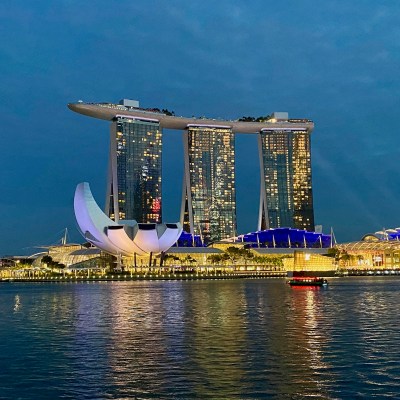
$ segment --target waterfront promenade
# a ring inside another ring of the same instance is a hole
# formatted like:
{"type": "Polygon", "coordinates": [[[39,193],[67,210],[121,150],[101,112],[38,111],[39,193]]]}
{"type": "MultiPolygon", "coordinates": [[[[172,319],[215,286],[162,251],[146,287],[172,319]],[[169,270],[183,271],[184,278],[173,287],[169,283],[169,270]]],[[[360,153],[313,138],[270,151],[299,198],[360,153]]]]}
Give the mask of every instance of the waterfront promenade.
{"type": "Polygon", "coordinates": [[[0,279],[3,282],[68,282],[91,281],[132,281],[161,280],[165,281],[172,280],[178,280],[231,279],[254,278],[252,279],[263,278],[280,278],[288,276],[286,271],[245,271],[210,273],[187,272],[173,273],[169,272],[165,273],[161,272],[145,273],[94,273],[86,270],[84,273],[63,274],[49,274],[39,273],[30,275],[18,273],[14,274],[8,274],[0,279]]]}
{"type": "MultiPolygon", "coordinates": [[[[100,281],[104,282],[113,281],[162,281],[203,280],[250,279],[277,278],[284,278],[288,276],[288,271],[282,270],[247,271],[243,270],[231,271],[214,271],[210,272],[198,271],[186,271],[172,272],[156,271],[136,273],[124,272],[113,272],[86,270],[81,270],[66,274],[54,273],[46,273],[38,271],[27,271],[22,273],[19,271],[6,271],[2,270],[0,273],[0,282],[83,282],[88,281],[93,282],[100,281]]],[[[341,277],[375,277],[379,278],[390,277],[400,277],[400,269],[395,269],[391,270],[385,269],[349,269],[345,270],[339,270],[332,276],[341,277]]],[[[323,276],[325,272],[321,271],[320,275],[323,276]]],[[[307,276],[307,271],[302,272],[307,276]]]]}

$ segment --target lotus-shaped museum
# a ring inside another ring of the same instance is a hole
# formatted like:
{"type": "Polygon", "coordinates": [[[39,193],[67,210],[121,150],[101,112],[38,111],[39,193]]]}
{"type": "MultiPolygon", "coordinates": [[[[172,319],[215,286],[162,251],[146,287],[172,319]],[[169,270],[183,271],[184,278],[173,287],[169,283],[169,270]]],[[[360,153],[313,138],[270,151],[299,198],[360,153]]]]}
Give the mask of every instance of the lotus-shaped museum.
{"type": "Polygon", "coordinates": [[[113,255],[119,255],[131,257],[135,255],[157,254],[167,251],[178,239],[182,232],[182,226],[178,223],[168,223],[164,224],[146,223],[138,223],[134,220],[116,222],[110,219],[100,208],[93,197],[88,182],[83,182],[78,185],[75,192],[74,203],[75,216],[81,232],[85,239],[93,245],[104,251],[113,255]]]}

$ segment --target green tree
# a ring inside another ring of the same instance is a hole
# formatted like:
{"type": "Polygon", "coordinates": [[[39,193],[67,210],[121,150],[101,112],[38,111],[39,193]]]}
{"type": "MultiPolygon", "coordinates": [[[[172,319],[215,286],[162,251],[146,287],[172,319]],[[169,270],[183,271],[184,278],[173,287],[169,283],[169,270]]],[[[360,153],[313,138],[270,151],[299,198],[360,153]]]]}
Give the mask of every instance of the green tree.
{"type": "Polygon", "coordinates": [[[254,254],[248,249],[239,249],[239,252],[240,256],[246,260],[254,258],[254,254]]]}
{"type": "Polygon", "coordinates": [[[232,261],[233,262],[234,262],[240,258],[241,258],[241,249],[240,249],[236,247],[230,246],[232,247],[228,247],[225,252],[232,261]]]}
{"type": "Polygon", "coordinates": [[[187,255],[184,260],[186,263],[190,263],[191,264],[196,262],[196,261],[191,255],[187,255]]]}
{"type": "Polygon", "coordinates": [[[328,257],[332,257],[337,258],[339,255],[340,254],[340,250],[338,248],[334,247],[328,249],[327,254],[328,257]]]}
{"type": "Polygon", "coordinates": [[[49,265],[51,265],[53,262],[53,260],[51,256],[47,255],[46,255],[42,257],[41,262],[42,263],[49,265]]]}
{"type": "Polygon", "coordinates": [[[222,261],[222,259],[221,255],[217,254],[213,254],[209,256],[208,255],[207,260],[212,264],[216,264],[222,261]]]}
{"type": "Polygon", "coordinates": [[[339,260],[341,261],[345,264],[343,265],[347,265],[351,258],[351,256],[344,250],[340,253],[339,260]]]}

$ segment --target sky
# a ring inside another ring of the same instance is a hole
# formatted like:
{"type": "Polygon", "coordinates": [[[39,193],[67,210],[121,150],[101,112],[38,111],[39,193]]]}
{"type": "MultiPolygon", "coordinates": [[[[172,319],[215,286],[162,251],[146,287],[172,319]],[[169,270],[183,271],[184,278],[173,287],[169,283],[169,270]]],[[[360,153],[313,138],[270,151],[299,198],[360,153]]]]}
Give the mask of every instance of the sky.
{"type": "MultiPolygon", "coordinates": [[[[290,118],[310,118],[316,123],[312,138],[312,163],[315,221],[328,234],[332,226],[339,242],[358,240],[366,233],[400,226],[398,199],[400,195],[399,153],[400,37],[400,2],[396,0],[279,0],[217,1],[105,0],[2,0],[0,7],[0,133],[2,166],[0,170],[1,198],[0,255],[31,254],[41,250],[37,246],[56,244],[66,227],[71,241],[82,242],[73,213],[73,198],[76,185],[84,181],[89,182],[96,200],[103,206],[105,197],[109,130],[109,123],[73,113],[67,107],[68,102],[117,102],[123,98],[137,99],[143,107],[169,108],[179,115],[231,119],[269,114],[274,111],[288,111],[290,118]]],[[[256,135],[241,135],[236,138],[236,174],[239,234],[256,230],[259,195],[259,168],[256,135]]],[[[183,164],[182,133],[165,130],[163,156],[163,222],[172,222],[179,219],[183,164]]]]}

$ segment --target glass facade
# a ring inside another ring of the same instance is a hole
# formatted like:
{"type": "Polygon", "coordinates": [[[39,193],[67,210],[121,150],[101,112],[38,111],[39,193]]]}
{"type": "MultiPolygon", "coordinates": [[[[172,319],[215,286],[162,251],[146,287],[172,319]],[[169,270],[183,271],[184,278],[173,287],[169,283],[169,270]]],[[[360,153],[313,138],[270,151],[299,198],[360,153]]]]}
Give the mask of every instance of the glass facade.
{"type": "Polygon", "coordinates": [[[314,231],[314,220],[311,173],[310,134],[306,129],[288,130],[265,130],[260,131],[261,162],[264,181],[261,183],[266,193],[261,193],[262,208],[261,229],[287,227],[314,231]]]}
{"type": "Polygon", "coordinates": [[[231,129],[220,127],[188,127],[187,132],[184,137],[185,142],[185,185],[184,192],[186,196],[182,212],[184,229],[202,238],[204,243],[209,243],[236,235],[236,207],[235,184],[235,139],[231,129]]]}
{"type": "Polygon", "coordinates": [[[162,221],[161,182],[162,142],[162,134],[158,122],[132,119],[128,117],[117,117],[111,127],[111,149],[110,196],[108,214],[113,220],[118,212],[118,220],[135,220],[140,223],[156,223],[162,221]],[[117,198],[113,195],[117,191],[117,198]]]}

